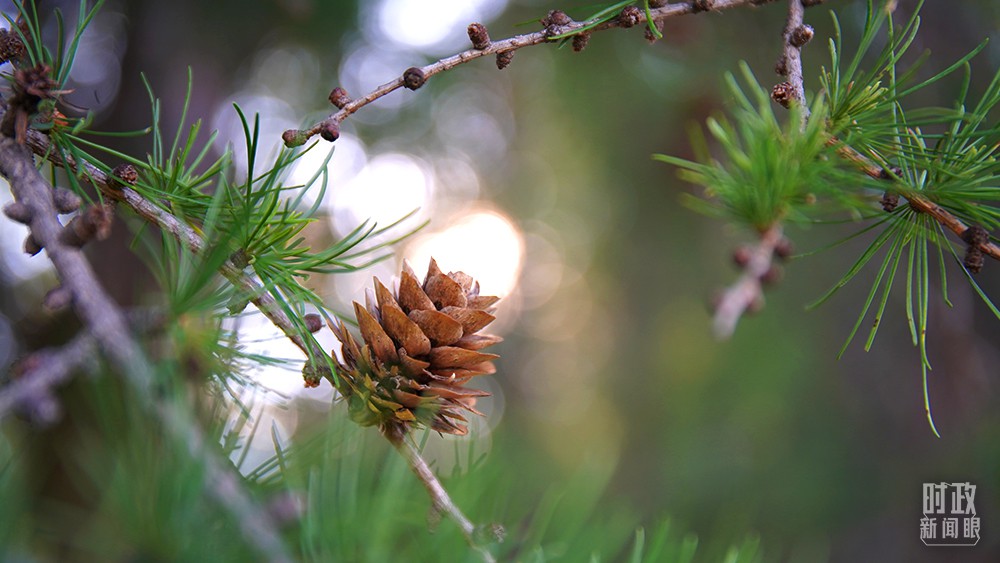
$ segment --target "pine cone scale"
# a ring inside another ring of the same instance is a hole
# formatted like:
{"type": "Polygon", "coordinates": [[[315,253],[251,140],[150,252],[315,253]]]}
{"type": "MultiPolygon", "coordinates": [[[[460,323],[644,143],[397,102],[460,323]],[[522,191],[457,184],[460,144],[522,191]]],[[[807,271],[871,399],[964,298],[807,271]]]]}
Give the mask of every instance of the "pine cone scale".
{"type": "Polygon", "coordinates": [[[459,341],[463,337],[464,328],[461,322],[444,313],[434,310],[415,310],[410,312],[409,318],[415,322],[429,338],[434,346],[449,345],[459,341]]]}
{"type": "Polygon", "coordinates": [[[365,342],[372,351],[377,359],[383,363],[394,363],[399,361],[396,349],[391,339],[377,319],[365,308],[356,302],[354,304],[355,312],[362,335],[365,342]]]}

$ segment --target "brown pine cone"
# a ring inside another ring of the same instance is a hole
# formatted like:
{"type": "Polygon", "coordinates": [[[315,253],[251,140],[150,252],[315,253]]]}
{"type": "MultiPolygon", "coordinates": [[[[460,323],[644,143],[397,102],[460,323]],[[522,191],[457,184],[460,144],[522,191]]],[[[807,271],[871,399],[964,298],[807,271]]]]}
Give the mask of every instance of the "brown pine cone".
{"type": "Polygon", "coordinates": [[[407,432],[414,426],[427,426],[440,432],[461,435],[468,433],[462,410],[480,414],[474,407],[477,398],[490,395],[484,391],[463,387],[474,376],[496,373],[492,362],[499,356],[480,351],[503,340],[496,336],[478,333],[495,319],[492,313],[499,297],[479,295],[479,284],[463,272],[443,273],[432,258],[424,283],[419,283],[413,271],[405,263],[397,292],[392,292],[376,278],[374,298],[369,293],[364,307],[355,301],[354,309],[364,343],[358,343],[341,322],[330,327],[342,345],[343,363],[337,362],[341,393],[348,399],[351,418],[363,425],[378,425],[384,430],[393,425],[407,432]]]}

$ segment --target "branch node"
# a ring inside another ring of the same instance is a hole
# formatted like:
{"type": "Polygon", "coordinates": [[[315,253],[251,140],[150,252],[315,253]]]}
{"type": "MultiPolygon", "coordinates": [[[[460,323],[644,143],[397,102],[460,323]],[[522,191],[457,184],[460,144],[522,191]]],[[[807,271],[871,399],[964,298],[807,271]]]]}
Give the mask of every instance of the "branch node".
{"type": "Polygon", "coordinates": [[[630,28],[640,23],[642,16],[642,11],[636,6],[626,6],[621,12],[618,17],[618,21],[621,28],[630,28]]]}
{"type": "Polygon", "coordinates": [[[342,109],[352,100],[344,88],[338,86],[333,89],[329,95],[329,102],[339,109],[342,109]]]}
{"type": "Polygon", "coordinates": [[[50,312],[58,312],[68,307],[73,301],[73,295],[71,290],[61,285],[47,292],[43,299],[43,307],[50,312]]]}
{"type": "Polygon", "coordinates": [[[970,245],[966,248],[966,253],[963,260],[963,264],[970,273],[977,274],[982,270],[985,262],[985,258],[983,253],[979,247],[970,245]]]}
{"type": "Polygon", "coordinates": [[[319,387],[323,379],[332,376],[332,371],[329,366],[324,363],[320,364],[313,360],[308,360],[303,364],[302,373],[305,388],[315,388],[319,387]]]}
{"type": "Polygon", "coordinates": [[[426,77],[422,69],[418,67],[410,67],[404,71],[403,75],[402,75],[404,88],[405,87],[410,90],[416,90],[423,86],[426,81],[426,77]]]}
{"type": "Polygon", "coordinates": [[[24,242],[23,249],[25,253],[31,256],[35,256],[42,251],[43,247],[36,239],[32,233],[26,236],[24,242]]]}
{"type": "Polygon", "coordinates": [[[53,200],[56,210],[61,214],[67,214],[79,210],[82,204],[82,199],[74,192],[65,188],[55,188],[53,191],[53,200]]]}
{"type": "Polygon", "coordinates": [[[560,10],[551,10],[545,17],[540,20],[540,23],[546,28],[553,26],[561,27],[572,23],[573,21],[566,13],[560,10]]]}
{"type": "Polygon", "coordinates": [[[789,37],[789,41],[791,45],[797,48],[800,48],[807,44],[814,36],[814,29],[809,24],[804,24],[795,28],[791,33],[789,37]]]}
{"type": "Polygon", "coordinates": [[[775,256],[784,261],[789,260],[794,252],[794,245],[787,237],[783,237],[775,244],[774,251],[775,256]]]}
{"type": "Polygon", "coordinates": [[[112,171],[112,175],[118,182],[119,187],[129,186],[133,186],[137,183],[139,175],[135,166],[131,164],[126,163],[116,166],[112,171]]]}
{"type": "Polygon", "coordinates": [[[767,286],[773,285],[781,281],[784,276],[784,270],[780,265],[772,263],[770,266],[760,277],[761,284],[767,286]]]}
{"type": "Polygon", "coordinates": [[[774,101],[786,108],[789,108],[795,95],[794,88],[791,83],[786,81],[775,85],[772,90],[771,97],[774,101]]]}
{"type": "Polygon", "coordinates": [[[98,204],[91,206],[73,218],[63,229],[60,234],[60,241],[69,246],[80,248],[91,240],[106,240],[110,235],[113,218],[111,206],[98,204]]]}
{"type": "Polygon", "coordinates": [[[573,36],[572,44],[572,48],[574,52],[579,52],[585,49],[589,43],[591,36],[591,32],[582,32],[573,36]]]}
{"type": "Polygon", "coordinates": [[[3,207],[3,213],[10,219],[19,223],[26,225],[30,223],[33,215],[30,208],[25,204],[18,202],[13,202],[3,207]]]}
{"type": "Polygon", "coordinates": [[[321,316],[315,313],[311,313],[304,315],[303,320],[305,323],[307,330],[311,333],[315,333],[322,329],[325,323],[321,316]]]}
{"type": "Polygon", "coordinates": [[[741,245],[733,251],[732,258],[735,265],[741,269],[746,267],[750,262],[752,255],[752,249],[747,245],[741,245]]]}
{"type": "Polygon", "coordinates": [[[896,193],[885,191],[880,199],[880,203],[884,211],[890,213],[896,209],[898,205],[900,196],[896,193]]]}
{"type": "Polygon", "coordinates": [[[654,21],[653,25],[659,34],[659,36],[655,33],[647,26],[644,31],[644,36],[647,41],[651,44],[655,43],[659,38],[662,34],[664,27],[665,23],[662,19],[658,21],[654,21]]]}
{"type": "Polygon", "coordinates": [[[467,32],[474,49],[483,50],[490,46],[491,41],[486,26],[481,23],[476,22],[468,25],[467,32]]]}
{"type": "MultiPolygon", "coordinates": [[[[713,9],[714,5],[714,0],[692,0],[691,5],[692,13],[696,13],[709,11],[713,9]]],[[[650,2],[650,6],[652,7],[654,3],[650,2]]]]}
{"type": "Polygon", "coordinates": [[[309,137],[309,132],[295,129],[288,129],[282,135],[282,140],[287,148],[293,148],[301,146],[305,144],[309,137]]]}
{"type": "Polygon", "coordinates": [[[325,140],[329,142],[335,142],[339,137],[340,133],[339,124],[334,120],[327,120],[322,125],[320,129],[320,136],[325,140]]]}
{"type": "Polygon", "coordinates": [[[511,62],[514,56],[515,52],[514,50],[508,50],[510,51],[498,52],[496,56],[496,65],[499,70],[505,69],[511,62]]]}

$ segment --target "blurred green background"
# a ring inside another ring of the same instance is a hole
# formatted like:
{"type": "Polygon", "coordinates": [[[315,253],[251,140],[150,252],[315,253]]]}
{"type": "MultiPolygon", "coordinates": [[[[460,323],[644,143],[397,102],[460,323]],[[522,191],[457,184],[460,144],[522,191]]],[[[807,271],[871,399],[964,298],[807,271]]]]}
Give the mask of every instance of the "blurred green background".
{"type": "MultiPolygon", "coordinates": [[[[487,57],[434,78],[418,92],[395,92],[346,121],[333,159],[331,192],[315,240],[344,233],[370,214],[386,223],[417,205],[431,225],[398,248],[419,272],[433,253],[446,269],[467,271],[506,296],[495,331],[504,336],[498,374],[485,383],[497,398],[483,402],[489,416],[466,440],[430,438],[427,449],[472,520],[506,525],[508,558],[529,559],[517,546],[533,534],[548,537],[546,555],[578,560],[593,551],[624,559],[633,529],[669,519],[678,539],[688,532],[701,538],[700,560],[721,560],[729,546],[759,535],[763,557],[771,561],[1000,561],[999,324],[952,268],[951,309],[933,298],[929,337],[931,401],[941,438],[934,437],[924,417],[918,351],[911,345],[900,291],[870,353],[854,342],[841,360],[835,360],[870,287],[859,280],[816,311],[803,310],[837,281],[866,246],[865,236],[828,251],[792,260],[760,315],[742,320],[730,342],[711,337],[709,304],[714,291],[735,279],[730,253],[753,236],[694,213],[679,203],[689,187],[651,153],[690,156],[688,131],[727,104],[722,75],[746,59],[766,88],[772,84],[785,14],[784,2],[765,6],[668,20],[662,40],[650,46],[639,28],[596,34],[582,54],[546,45],[522,50],[502,73],[487,57]],[[922,482],[967,481],[976,484],[983,539],[976,548],[926,548],[918,541],[922,482]]],[[[194,74],[193,113],[235,142],[233,102],[261,115],[265,138],[278,143],[281,130],[310,123],[332,111],[325,97],[338,84],[358,96],[407,69],[466,48],[465,24],[483,20],[494,39],[536,30],[536,19],[557,7],[580,19],[594,10],[583,2],[487,1],[462,2],[273,0],[250,2],[108,2],[82,52],[71,102],[99,110],[100,127],[111,131],[145,127],[150,108],[138,74],[143,71],[165,103],[166,121],[177,121],[189,66],[194,74]]],[[[944,67],[988,37],[993,40],[973,62],[973,89],[981,91],[1000,63],[1000,7],[992,0],[927,3],[914,55],[930,50],[925,76],[944,67]]],[[[64,338],[61,321],[39,313],[40,283],[50,272],[17,256],[21,236],[4,224],[0,277],[0,366],[29,349],[64,338]]],[[[398,559],[402,547],[431,561],[439,544],[464,553],[454,533],[426,534],[420,486],[392,461],[371,487],[396,487],[400,506],[356,508],[361,518],[397,518],[407,540],[327,536],[320,542],[346,559],[398,559]]],[[[333,464],[382,465],[385,452],[374,431],[355,432],[329,411],[330,389],[303,392],[295,370],[257,375],[293,396],[273,416],[289,441],[333,426],[367,445],[332,454],[333,464]]],[[[806,12],[817,33],[804,55],[807,87],[814,96],[832,28],[829,10],[837,10],[849,48],[864,22],[864,2],[835,0],[806,12]]],[[[89,250],[115,297],[127,304],[144,302],[142,264],[129,257],[126,234],[89,250]]],[[[390,279],[400,262],[388,261],[370,272],[314,282],[333,307],[344,310],[374,275],[390,279]]],[[[852,223],[788,231],[800,253],[820,248],[861,228],[852,223]]],[[[948,106],[959,85],[946,79],[922,95],[921,103],[948,106]]],[[[979,282],[995,298],[1000,295],[1000,274],[988,264],[979,282]]],[[[147,140],[121,140],[120,149],[142,155],[147,140]]],[[[332,530],[343,498],[333,495],[327,519],[332,530]]],[[[272,336],[263,349],[286,353],[272,336]]],[[[902,0],[898,12],[908,15],[915,3],[902,0]]],[[[268,456],[269,435],[255,456],[268,456]]]]}

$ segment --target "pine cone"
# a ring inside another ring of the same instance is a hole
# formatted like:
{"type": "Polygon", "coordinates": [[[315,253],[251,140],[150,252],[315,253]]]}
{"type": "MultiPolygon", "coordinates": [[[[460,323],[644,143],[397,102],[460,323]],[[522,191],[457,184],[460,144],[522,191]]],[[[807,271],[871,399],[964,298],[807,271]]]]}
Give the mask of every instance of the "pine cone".
{"type": "Polygon", "coordinates": [[[474,376],[496,373],[492,361],[499,356],[479,351],[501,341],[500,337],[477,333],[495,319],[492,313],[499,297],[479,295],[479,284],[463,272],[442,273],[433,258],[422,286],[410,267],[404,264],[397,292],[393,293],[375,277],[375,293],[366,295],[366,308],[354,302],[355,313],[364,343],[360,345],[341,322],[330,327],[342,345],[343,363],[338,362],[341,392],[347,397],[352,418],[362,425],[377,425],[384,429],[395,425],[405,431],[414,426],[426,426],[443,433],[462,435],[467,433],[462,410],[478,414],[474,407],[476,398],[490,395],[484,391],[463,387],[474,376]]]}

